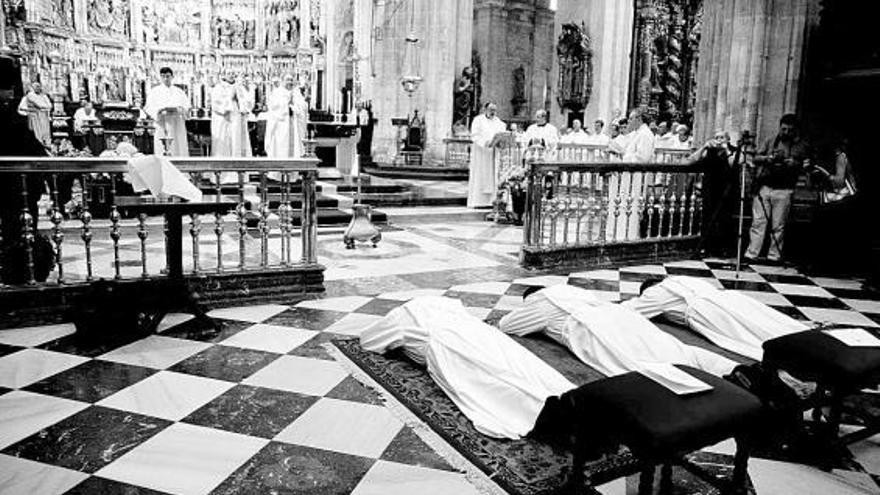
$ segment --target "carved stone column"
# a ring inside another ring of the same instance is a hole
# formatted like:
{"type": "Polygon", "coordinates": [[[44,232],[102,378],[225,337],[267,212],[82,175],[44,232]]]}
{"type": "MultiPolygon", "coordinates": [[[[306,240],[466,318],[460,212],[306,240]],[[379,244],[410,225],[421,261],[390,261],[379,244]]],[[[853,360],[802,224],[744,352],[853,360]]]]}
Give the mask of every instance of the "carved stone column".
{"type": "Polygon", "coordinates": [[[804,66],[803,48],[809,31],[817,21],[819,0],[773,0],[757,2],[749,0],[735,0],[731,1],[709,0],[704,5],[702,34],[697,75],[697,102],[695,116],[696,143],[705,140],[717,129],[732,131],[750,130],[757,133],[760,140],[775,133],[781,114],[799,111],[798,102],[802,70],[804,66]]]}

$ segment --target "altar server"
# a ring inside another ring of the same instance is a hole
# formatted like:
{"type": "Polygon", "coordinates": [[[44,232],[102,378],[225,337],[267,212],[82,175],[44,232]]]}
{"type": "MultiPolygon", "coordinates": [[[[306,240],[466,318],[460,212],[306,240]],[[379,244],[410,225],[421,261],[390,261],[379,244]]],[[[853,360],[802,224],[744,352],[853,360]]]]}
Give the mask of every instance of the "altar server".
{"type": "Polygon", "coordinates": [[[235,92],[234,125],[233,134],[232,155],[238,157],[248,157],[252,156],[252,150],[250,136],[248,127],[251,113],[256,103],[256,94],[255,87],[252,87],[246,77],[244,78],[238,78],[233,86],[235,92]]]}
{"type": "Polygon", "coordinates": [[[570,132],[564,136],[560,137],[559,142],[565,144],[590,144],[592,140],[590,135],[585,132],[583,128],[580,120],[575,119],[572,123],[572,127],[570,132]]]}
{"type": "Polygon", "coordinates": [[[50,114],[52,107],[52,103],[50,99],[44,92],[40,82],[35,82],[31,86],[31,90],[22,99],[19,103],[18,110],[19,115],[27,116],[28,126],[36,138],[45,146],[51,145],[51,135],[50,114]]]}
{"type": "Polygon", "coordinates": [[[307,138],[308,104],[302,93],[302,88],[298,86],[293,86],[291,90],[290,112],[291,118],[290,126],[291,128],[290,156],[296,158],[300,158],[304,156],[304,146],[303,141],[307,138]]]}
{"type": "Polygon", "coordinates": [[[233,156],[233,148],[234,134],[238,131],[236,123],[240,120],[238,112],[235,89],[232,84],[233,78],[232,74],[224,74],[220,81],[211,89],[211,155],[217,157],[228,157],[233,156]]]}
{"type": "Polygon", "coordinates": [[[185,121],[186,115],[190,108],[190,101],[186,94],[179,88],[172,85],[173,79],[173,71],[168,67],[162,67],[160,71],[161,84],[152,88],[148,94],[144,111],[155,121],[154,148],[156,154],[162,154],[165,150],[161,138],[166,137],[173,138],[166,153],[170,156],[189,156],[185,121]]]}
{"type": "Polygon", "coordinates": [[[590,291],[563,284],[540,290],[528,296],[524,305],[510,312],[500,320],[499,327],[505,333],[521,336],[541,332],[566,347],[581,361],[607,376],[652,368],[658,365],[681,364],[691,366],[719,376],[729,374],[738,363],[703,348],[687,345],[664,331],[630,308],[600,300],[590,291]]]}
{"type": "Polygon", "coordinates": [[[292,94],[293,80],[292,76],[288,75],[284,79],[284,84],[273,89],[268,97],[267,104],[265,147],[267,156],[271,158],[287,158],[290,154],[290,138],[291,134],[290,123],[290,110],[292,94]]]}
{"type": "Polygon", "coordinates": [[[538,144],[542,145],[546,149],[550,152],[554,152],[559,141],[559,133],[557,128],[553,125],[547,122],[547,114],[546,110],[541,109],[536,111],[535,117],[536,122],[527,128],[523,137],[527,146],[538,144]]]}
{"type": "Polygon", "coordinates": [[[470,159],[467,204],[468,208],[491,206],[496,194],[495,165],[494,161],[495,151],[494,146],[497,133],[506,131],[506,124],[496,116],[497,106],[491,102],[487,102],[484,107],[484,113],[475,117],[471,125],[471,133],[472,147],[470,159]]]}
{"type": "Polygon", "coordinates": [[[411,360],[427,367],[428,373],[465,416],[472,421],[477,431],[493,437],[516,439],[523,437],[532,430],[546,399],[576,388],[573,384],[542,360],[513,340],[469,313],[458,300],[433,296],[415,298],[390,312],[363,332],[360,338],[362,348],[379,353],[400,347],[411,360]]]}
{"type": "Polygon", "coordinates": [[[621,304],[639,313],[649,319],[661,314],[692,329],[720,347],[756,360],[761,360],[763,356],[762,344],[767,340],[808,329],[809,325],[794,319],[756,300],[735,291],[720,290],[705,281],[695,277],[673,276],[645,289],[639,297],[627,301],[621,304]]]}

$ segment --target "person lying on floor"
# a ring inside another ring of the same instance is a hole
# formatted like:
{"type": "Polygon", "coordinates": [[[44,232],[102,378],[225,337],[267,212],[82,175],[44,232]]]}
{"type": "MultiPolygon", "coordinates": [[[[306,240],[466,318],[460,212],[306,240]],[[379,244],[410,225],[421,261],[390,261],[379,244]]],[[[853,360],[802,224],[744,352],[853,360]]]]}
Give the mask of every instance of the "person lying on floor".
{"type": "Polygon", "coordinates": [[[721,377],[729,374],[738,366],[737,362],[703,348],[687,345],[659,328],[638,313],[621,305],[600,300],[591,291],[563,284],[541,289],[526,295],[525,304],[504,316],[498,324],[502,332],[513,335],[522,336],[543,331],[550,338],[566,347],[581,361],[608,377],[659,365],[679,364],[691,366],[721,377]]]}
{"type": "MultiPolygon", "coordinates": [[[[763,379],[760,363],[748,365],[740,364],[713,352],[696,346],[687,345],[658,327],[624,303],[619,304],[602,301],[591,291],[564,284],[546,288],[538,286],[528,289],[524,294],[524,304],[503,317],[498,325],[504,333],[521,336],[543,331],[548,336],[566,347],[583,362],[606,374],[618,374],[629,371],[635,371],[649,363],[685,364],[727,379],[768,400],[781,400],[787,403],[812,393],[814,386],[800,381],[782,370],[770,383],[763,379]]],[[[794,327],[802,324],[793,319],[794,327]]]]}
{"type": "Polygon", "coordinates": [[[621,305],[633,310],[650,319],[660,315],[674,322],[688,327],[720,347],[758,361],[763,357],[763,343],[770,339],[806,330],[812,327],[736,291],[719,290],[704,280],[687,276],[670,276],[661,281],[650,280],[642,284],[640,297],[624,301],[621,305]]]}
{"type": "Polygon", "coordinates": [[[477,431],[492,437],[518,439],[532,431],[547,399],[575,388],[573,384],[553,368],[509,337],[468,312],[459,300],[433,296],[415,298],[388,313],[385,317],[366,328],[359,339],[363,349],[380,353],[400,347],[407,357],[426,368],[431,377],[466,417],[472,421],[477,431]]]}

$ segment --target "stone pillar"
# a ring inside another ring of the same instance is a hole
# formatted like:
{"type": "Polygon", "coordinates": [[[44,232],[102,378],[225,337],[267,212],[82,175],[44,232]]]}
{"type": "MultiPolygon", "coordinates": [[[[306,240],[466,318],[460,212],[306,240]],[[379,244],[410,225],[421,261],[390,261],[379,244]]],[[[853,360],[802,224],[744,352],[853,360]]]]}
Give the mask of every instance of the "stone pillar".
{"type": "Polygon", "coordinates": [[[337,60],[339,52],[338,46],[342,39],[336,34],[336,11],[335,4],[331,2],[322,9],[322,25],[325,42],[325,68],[323,94],[324,94],[324,109],[330,109],[334,112],[339,112],[341,107],[341,98],[339,93],[338,68],[339,61],[337,60]]]}
{"type": "Polygon", "coordinates": [[[804,64],[803,50],[808,32],[817,18],[819,0],[768,0],[764,1],[740,0],[705,0],[700,53],[697,72],[697,99],[695,117],[695,135],[697,144],[704,141],[717,129],[739,132],[745,128],[757,133],[759,141],[771,136],[777,131],[779,117],[785,113],[797,112],[800,85],[804,64]]]}
{"type": "MultiPolygon", "coordinates": [[[[585,126],[598,118],[603,119],[607,125],[617,112],[625,113],[627,108],[628,90],[628,82],[631,59],[634,6],[632,1],[606,0],[594,0],[587,2],[580,0],[559,0],[555,20],[554,49],[563,24],[568,23],[584,24],[592,43],[592,62],[593,68],[591,97],[584,111],[585,126]]],[[[567,124],[567,117],[554,100],[551,114],[554,124],[561,128],[567,124]]],[[[557,83],[559,67],[558,59],[554,50],[551,77],[554,89],[557,83]]]]}
{"type": "MultiPolygon", "coordinates": [[[[398,146],[397,129],[391,125],[391,118],[407,118],[416,109],[425,117],[426,129],[425,164],[438,164],[443,160],[445,151],[443,141],[451,133],[454,80],[464,66],[470,63],[470,32],[472,25],[472,0],[448,0],[443,2],[418,1],[401,4],[399,8],[389,8],[390,4],[377,4],[373,16],[372,27],[377,29],[370,60],[365,62],[361,76],[365,83],[364,99],[373,101],[373,114],[378,121],[374,131],[373,152],[375,160],[380,163],[389,163],[396,154],[398,146]],[[401,79],[407,69],[405,62],[406,36],[410,30],[410,21],[419,40],[416,45],[422,82],[411,98],[402,90],[401,79]]],[[[363,39],[364,35],[356,32],[355,39],[363,39]]]]}

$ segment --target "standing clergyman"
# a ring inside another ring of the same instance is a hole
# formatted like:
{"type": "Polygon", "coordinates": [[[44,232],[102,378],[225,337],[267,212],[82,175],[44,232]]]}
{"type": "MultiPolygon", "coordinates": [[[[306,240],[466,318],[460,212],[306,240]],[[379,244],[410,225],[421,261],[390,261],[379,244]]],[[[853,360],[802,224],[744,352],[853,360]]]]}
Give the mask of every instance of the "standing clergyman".
{"type": "Polygon", "coordinates": [[[190,107],[189,97],[179,88],[172,85],[173,77],[173,71],[168,67],[162,67],[160,71],[161,83],[150,90],[144,110],[156,123],[156,130],[154,134],[154,149],[157,154],[161,154],[164,149],[161,137],[168,137],[172,138],[167,155],[172,156],[189,156],[185,120],[185,116],[190,107]]]}
{"type": "Polygon", "coordinates": [[[496,189],[495,178],[494,151],[495,137],[498,133],[506,131],[506,124],[496,116],[497,108],[496,103],[489,102],[484,105],[484,113],[475,117],[471,126],[472,147],[469,174],[467,205],[468,208],[491,206],[494,198],[496,189]]]}
{"type": "Polygon", "coordinates": [[[44,93],[40,82],[34,82],[31,87],[31,91],[26,94],[19,103],[18,110],[19,115],[27,116],[28,126],[38,140],[45,146],[51,145],[51,137],[50,114],[52,107],[52,103],[48,96],[44,93]]]}

